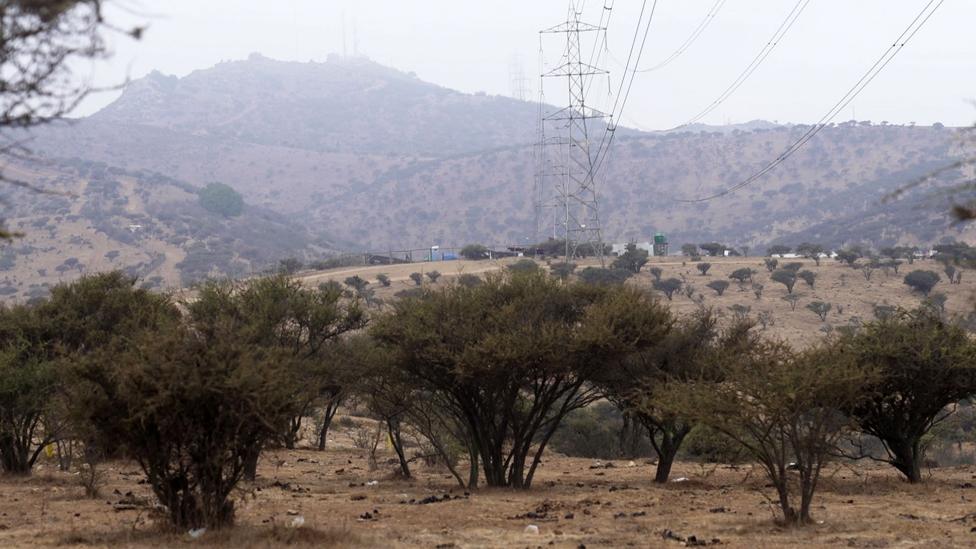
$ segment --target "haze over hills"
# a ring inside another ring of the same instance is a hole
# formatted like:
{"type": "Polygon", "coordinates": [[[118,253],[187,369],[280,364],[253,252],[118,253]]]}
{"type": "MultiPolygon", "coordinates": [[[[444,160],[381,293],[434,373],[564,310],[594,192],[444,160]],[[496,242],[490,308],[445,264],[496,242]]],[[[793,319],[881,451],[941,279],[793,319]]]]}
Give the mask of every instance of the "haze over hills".
{"type": "MultiPolygon", "coordinates": [[[[23,207],[19,197],[7,214],[8,224],[31,235],[41,216],[51,219],[44,246],[34,246],[30,260],[10,251],[6,274],[14,295],[25,295],[24,281],[49,283],[85,270],[115,266],[131,251],[131,262],[152,265],[147,250],[168,258],[143,274],[173,286],[209,274],[239,274],[290,256],[313,258],[339,250],[417,248],[437,243],[443,245],[522,243],[534,236],[535,221],[530,199],[535,169],[533,145],[538,105],[508,98],[451,91],[362,58],[333,57],[326,63],[279,62],[253,54],[248,60],[222,63],[179,79],[156,73],[132,82],[116,102],[94,115],[70,125],[39,129],[30,146],[46,162],[16,167],[27,181],[68,185],[86,207],[61,203],[51,211],[23,207]],[[249,207],[239,219],[214,219],[210,231],[175,231],[202,213],[195,208],[194,190],[216,180],[240,191],[249,207]],[[68,256],[85,266],[38,279],[37,268],[55,268],[68,256]],[[122,242],[120,230],[132,225],[168,227],[142,233],[138,242],[122,242]],[[93,197],[94,181],[116,183],[112,200],[93,197]],[[57,216],[78,215],[75,226],[56,227],[57,216]],[[103,259],[113,249],[123,250],[111,262],[103,259]],[[195,267],[178,266],[191,256],[195,267]]],[[[690,131],[651,133],[620,129],[601,183],[601,209],[607,241],[648,239],[656,230],[668,233],[675,244],[716,240],[736,246],[812,240],[836,247],[848,242],[927,245],[946,236],[963,237],[946,222],[945,207],[918,190],[891,204],[880,203],[885,193],[958,157],[956,134],[949,128],[844,123],[826,129],[778,169],[738,193],[708,202],[688,203],[674,200],[710,194],[741,181],[776,156],[808,127],[755,121],[733,128],[692,127],[690,131]]]]}

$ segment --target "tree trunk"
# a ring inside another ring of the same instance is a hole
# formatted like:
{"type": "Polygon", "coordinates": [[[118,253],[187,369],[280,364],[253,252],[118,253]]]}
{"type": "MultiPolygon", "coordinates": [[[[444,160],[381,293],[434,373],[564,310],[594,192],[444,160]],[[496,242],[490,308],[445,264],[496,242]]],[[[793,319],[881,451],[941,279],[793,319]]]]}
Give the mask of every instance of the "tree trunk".
{"type": "Polygon", "coordinates": [[[476,449],[469,447],[469,476],[467,486],[468,490],[478,489],[479,477],[480,472],[479,467],[479,455],[476,449]]]}
{"type": "Polygon", "coordinates": [[[388,419],[386,422],[391,442],[398,458],[402,477],[406,479],[412,478],[408,462],[406,458],[402,440],[399,421],[395,419],[388,419]]]}
{"type": "Polygon", "coordinates": [[[323,413],[323,422],[318,435],[317,448],[321,451],[325,450],[327,439],[327,435],[333,419],[337,412],[339,404],[339,400],[337,398],[334,402],[330,400],[323,413]]]}
{"type": "Polygon", "coordinates": [[[250,481],[254,481],[256,477],[257,464],[261,450],[261,445],[259,444],[251,447],[245,457],[244,469],[243,476],[244,480],[250,481]]]}
{"type": "Polygon", "coordinates": [[[894,457],[891,461],[891,464],[904,475],[909,483],[916,483],[921,482],[922,478],[921,473],[921,458],[920,441],[916,439],[911,441],[906,440],[889,443],[889,447],[894,457]]]}
{"type": "Polygon", "coordinates": [[[14,475],[29,475],[31,471],[31,464],[28,456],[28,452],[11,436],[4,436],[0,441],[0,466],[4,473],[14,475]]]}

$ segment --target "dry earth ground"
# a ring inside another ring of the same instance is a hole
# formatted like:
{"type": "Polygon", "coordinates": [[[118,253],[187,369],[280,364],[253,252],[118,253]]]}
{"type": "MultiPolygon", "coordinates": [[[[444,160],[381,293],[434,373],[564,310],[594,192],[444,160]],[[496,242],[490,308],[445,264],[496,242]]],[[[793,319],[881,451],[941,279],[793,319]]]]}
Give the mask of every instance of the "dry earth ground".
{"type": "Polygon", "coordinates": [[[813,511],[818,524],[800,529],[782,528],[774,522],[776,510],[767,499],[774,496],[757,468],[678,463],[673,478],[689,479],[662,486],[652,483],[653,466],[645,460],[600,462],[548,453],[531,490],[481,489],[466,495],[443,470],[415,464],[415,481],[396,480],[391,451],[382,452],[379,469],[370,471],[364,451],[354,448],[350,430],[335,431],[327,451],[300,450],[271,452],[263,456],[257,482],[245,484],[238,496],[238,526],[225,532],[208,532],[198,539],[162,527],[151,509],[151,495],[136,464],[128,462],[105,463],[107,478],[100,498],[87,499],[76,475],[56,472],[53,462],[44,463],[32,478],[0,478],[0,547],[171,547],[267,547],[287,544],[332,547],[680,547],[685,544],[662,536],[667,529],[682,538],[692,537],[720,547],[976,547],[976,467],[934,469],[923,485],[911,486],[901,482],[890,468],[874,465],[832,466],[826,474],[813,511]],[[300,515],[305,521],[300,529],[290,526],[300,515]],[[524,532],[529,524],[538,526],[538,534],[524,532]],[[437,498],[435,503],[419,504],[425,498],[437,498]]]}

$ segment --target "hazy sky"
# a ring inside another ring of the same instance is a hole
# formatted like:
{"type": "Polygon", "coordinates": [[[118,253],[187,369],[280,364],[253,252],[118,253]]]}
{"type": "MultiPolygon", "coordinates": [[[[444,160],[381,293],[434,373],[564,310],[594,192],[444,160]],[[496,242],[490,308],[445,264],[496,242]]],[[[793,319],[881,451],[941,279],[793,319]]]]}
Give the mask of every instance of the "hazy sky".
{"type": "MultiPolygon", "coordinates": [[[[328,54],[345,50],[352,55],[356,41],[359,52],[381,63],[416,73],[424,80],[463,91],[511,95],[511,60],[519,55],[534,98],[539,88],[539,31],[566,18],[568,0],[115,0],[110,15],[115,23],[147,22],[150,27],[141,41],[113,37],[114,58],[87,68],[98,83],[108,84],[156,70],[181,76],[226,60],[242,59],[254,51],[279,60],[323,61],[328,54]]],[[[929,0],[812,0],[788,34],[746,84],[702,122],[717,124],[760,118],[785,122],[814,122],[851,87],[912,20],[929,0]]],[[[927,124],[937,121],[950,125],[967,125],[976,121],[976,108],[968,101],[976,97],[976,0],[946,0],[930,21],[837,121],[851,119],[927,124]]],[[[727,0],[707,29],[686,52],[661,70],[638,74],[622,123],[649,130],[679,125],[711,103],[761,50],[797,1],[793,0],[727,0]]],[[[659,0],[641,64],[649,67],[668,57],[688,36],[708,12],[715,0],[659,0]]],[[[597,22],[605,1],[614,5],[608,31],[610,81],[595,81],[589,102],[600,108],[609,102],[608,88],[616,89],[635,28],[642,0],[587,0],[583,7],[584,19],[597,22]]],[[[548,36],[542,45],[547,67],[558,62],[564,46],[562,36],[548,36]]],[[[91,98],[78,114],[91,113],[115,98],[112,93],[91,98]]],[[[549,82],[546,88],[549,101],[560,104],[564,84],[549,82]]]]}

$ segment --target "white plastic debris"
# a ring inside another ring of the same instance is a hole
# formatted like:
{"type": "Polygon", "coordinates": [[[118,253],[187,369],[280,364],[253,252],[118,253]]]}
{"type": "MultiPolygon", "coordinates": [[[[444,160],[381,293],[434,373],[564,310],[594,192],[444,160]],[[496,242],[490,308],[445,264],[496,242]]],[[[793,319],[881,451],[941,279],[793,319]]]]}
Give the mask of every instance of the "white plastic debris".
{"type": "Polygon", "coordinates": [[[629,461],[627,465],[627,467],[637,467],[637,464],[633,461],[629,461]]]}
{"type": "Polygon", "coordinates": [[[527,525],[524,531],[527,534],[539,534],[539,527],[536,525],[527,525]]]}
{"type": "Polygon", "coordinates": [[[672,480],[673,483],[680,483],[687,482],[690,480],[686,477],[679,477],[672,480]]]}
{"type": "Polygon", "coordinates": [[[303,516],[300,515],[293,518],[290,524],[292,528],[298,528],[302,527],[305,523],[305,520],[303,516]]]}
{"type": "Polygon", "coordinates": [[[188,535],[193,539],[198,539],[206,533],[207,529],[205,528],[199,528],[197,529],[192,529],[188,531],[188,535]]]}
{"type": "Polygon", "coordinates": [[[369,481],[365,484],[368,486],[376,486],[378,485],[378,481],[374,480],[373,481],[369,481]]]}

